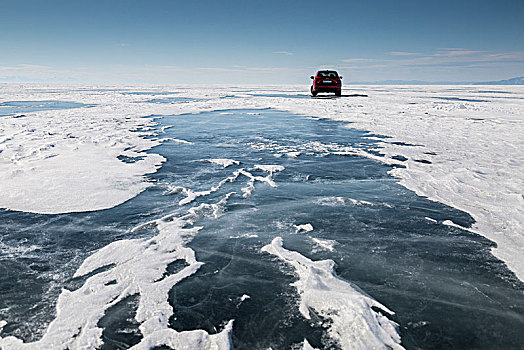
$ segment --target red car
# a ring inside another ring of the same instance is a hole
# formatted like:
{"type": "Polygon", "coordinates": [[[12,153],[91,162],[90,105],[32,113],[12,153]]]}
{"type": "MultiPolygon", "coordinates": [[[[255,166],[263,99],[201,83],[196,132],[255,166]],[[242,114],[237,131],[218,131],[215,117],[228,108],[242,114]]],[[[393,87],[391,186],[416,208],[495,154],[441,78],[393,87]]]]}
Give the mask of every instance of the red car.
{"type": "Polygon", "coordinates": [[[313,79],[313,84],[311,87],[311,92],[312,96],[316,96],[320,92],[333,92],[337,96],[341,96],[341,91],[342,85],[341,81],[342,77],[338,75],[337,71],[329,70],[323,70],[317,72],[316,76],[312,76],[309,78],[313,79]]]}

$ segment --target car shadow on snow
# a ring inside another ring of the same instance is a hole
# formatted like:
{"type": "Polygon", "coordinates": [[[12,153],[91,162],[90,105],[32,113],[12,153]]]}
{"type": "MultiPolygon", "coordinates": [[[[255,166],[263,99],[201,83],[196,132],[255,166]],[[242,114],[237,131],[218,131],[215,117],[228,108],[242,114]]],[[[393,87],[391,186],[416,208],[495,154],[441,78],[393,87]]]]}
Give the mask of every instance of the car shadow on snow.
{"type": "Polygon", "coordinates": [[[311,96],[312,99],[334,99],[346,97],[368,97],[368,95],[364,94],[344,94],[340,96],[332,95],[323,95],[311,96]]]}
{"type": "Polygon", "coordinates": [[[295,98],[302,99],[312,98],[317,99],[332,99],[344,97],[368,97],[368,95],[360,94],[347,94],[339,96],[333,95],[334,94],[321,95],[313,96],[309,94],[299,94],[293,95],[289,94],[250,94],[250,96],[259,97],[277,97],[290,98],[297,99],[295,98]]]}

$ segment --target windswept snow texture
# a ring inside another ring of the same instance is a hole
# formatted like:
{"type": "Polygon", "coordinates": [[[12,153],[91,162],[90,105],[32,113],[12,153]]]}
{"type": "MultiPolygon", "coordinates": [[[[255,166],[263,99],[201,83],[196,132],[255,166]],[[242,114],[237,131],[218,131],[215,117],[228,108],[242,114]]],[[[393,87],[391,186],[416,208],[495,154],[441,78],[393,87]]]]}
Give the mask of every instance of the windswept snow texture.
{"type": "Polygon", "coordinates": [[[240,88],[206,87],[66,87],[0,85],[0,101],[67,101],[86,105],[71,109],[37,111],[0,117],[0,206],[7,209],[0,213],[0,349],[102,347],[221,349],[353,348],[354,341],[372,341],[375,348],[518,348],[524,341],[524,285],[492,252],[522,278],[523,202],[522,116],[524,89],[517,87],[363,87],[345,91],[369,94],[368,98],[303,99],[305,87],[240,88]],[[154,102],[158,95],[169,103],[154,102]],[[338,306],[321,302],[327,298],[338,306]]]}

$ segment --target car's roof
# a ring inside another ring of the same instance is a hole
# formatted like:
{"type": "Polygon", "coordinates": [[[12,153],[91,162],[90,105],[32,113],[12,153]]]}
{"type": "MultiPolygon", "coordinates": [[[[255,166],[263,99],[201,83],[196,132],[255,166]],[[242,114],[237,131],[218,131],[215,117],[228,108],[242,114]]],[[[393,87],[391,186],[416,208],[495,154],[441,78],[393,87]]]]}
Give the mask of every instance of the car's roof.
{"type": "Polygon", "coordinates": [[[317,72],[336,72],[336,70],[320,70],[317,72]]]}

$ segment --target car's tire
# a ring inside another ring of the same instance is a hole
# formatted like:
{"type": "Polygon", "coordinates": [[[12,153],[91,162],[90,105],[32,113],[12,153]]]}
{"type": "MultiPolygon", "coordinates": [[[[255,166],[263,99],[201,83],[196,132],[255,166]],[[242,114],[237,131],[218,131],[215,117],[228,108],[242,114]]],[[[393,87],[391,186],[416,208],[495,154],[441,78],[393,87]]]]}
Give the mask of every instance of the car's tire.
{"type": "Polygon", "coordinates": [[[341,95],[341,90],[337,91],[335,91],[335,96],[340,97],[341,97],[342,93],[341,95]]]}
{"type": "Polygon", "coordinates": [[[314,90],[313,91],[313,87],[311,87],[311,93],[313,97],[317,96],[318,92],[314,90]]]}

